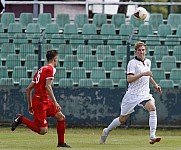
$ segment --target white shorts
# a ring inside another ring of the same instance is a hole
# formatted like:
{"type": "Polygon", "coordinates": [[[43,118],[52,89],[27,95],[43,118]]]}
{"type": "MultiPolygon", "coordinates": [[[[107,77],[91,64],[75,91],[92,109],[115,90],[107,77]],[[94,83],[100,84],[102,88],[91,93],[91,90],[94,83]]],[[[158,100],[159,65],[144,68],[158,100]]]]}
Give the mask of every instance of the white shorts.
{"type": "Polygon", "coordinates": [[[155,102],[154,97],[153,99],[152,94],[144,95],[135,95],[128,93],[126,93],[123,98],[122,100],[121,107],[121,114],[119,115],[126,115],[130,114],[134,112],[134,109],[137,105],[143,107],[143,108],[145,107],[141,104],[143,101],[152,100],[155,102]]]}

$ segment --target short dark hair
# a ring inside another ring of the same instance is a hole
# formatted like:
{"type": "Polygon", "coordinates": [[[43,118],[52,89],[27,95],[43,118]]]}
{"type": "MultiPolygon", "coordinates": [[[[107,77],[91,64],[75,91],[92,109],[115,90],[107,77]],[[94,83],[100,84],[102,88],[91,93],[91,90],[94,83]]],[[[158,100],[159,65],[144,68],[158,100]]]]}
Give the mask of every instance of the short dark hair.
{"type": "Polygon", "coordinates": [[[47,61],[49,61],[54,58],[54,57],[58,55],[58,50],[48,50],[46,54],[47,61]]]}

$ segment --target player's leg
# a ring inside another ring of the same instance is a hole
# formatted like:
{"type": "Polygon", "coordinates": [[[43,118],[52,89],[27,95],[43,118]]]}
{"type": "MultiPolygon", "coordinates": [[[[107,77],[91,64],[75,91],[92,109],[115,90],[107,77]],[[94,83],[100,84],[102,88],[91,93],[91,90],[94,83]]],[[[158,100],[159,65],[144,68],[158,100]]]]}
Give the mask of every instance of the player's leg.
{"type": "Polygon", "coordinates": [[[157,121],[157,117],[156,108],[154,100],[150,100],[144,105],[146,106],[144,106],[147,111],[148,109],[149,114],[149,118],[150,134],[150,144],[155,144],[153,143],[158,142],[162,139],[160,137],[156,137],[157,121]]]}

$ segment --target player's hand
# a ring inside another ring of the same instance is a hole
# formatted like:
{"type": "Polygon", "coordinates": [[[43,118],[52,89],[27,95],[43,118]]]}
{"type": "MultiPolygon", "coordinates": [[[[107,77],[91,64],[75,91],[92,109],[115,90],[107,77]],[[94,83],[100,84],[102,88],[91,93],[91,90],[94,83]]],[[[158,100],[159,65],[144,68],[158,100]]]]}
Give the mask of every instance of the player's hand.
{"type": "Polygon", "coordinates": [[[61,107],[56,100],[54,103],[58,110],[61,111],[61,107]]]}
{"type": "Polygon", "coordinates": [[[32,116],[34,113],[32,106],[28,106],[28,111],[32,116]]]}
{"type": "Polygon", "coordinates": [[[155,88],[157,91],[158,92],[161,94],[162,94],[162,90],[160,86],[157,85],[155,88]]]}
{"type": "Polygon", "coordinates": [[[152,77],[153,76],[151,71],[145,71],[147,72],[143,72],[142,75],[144,76],[148,76],[152,77]]]}

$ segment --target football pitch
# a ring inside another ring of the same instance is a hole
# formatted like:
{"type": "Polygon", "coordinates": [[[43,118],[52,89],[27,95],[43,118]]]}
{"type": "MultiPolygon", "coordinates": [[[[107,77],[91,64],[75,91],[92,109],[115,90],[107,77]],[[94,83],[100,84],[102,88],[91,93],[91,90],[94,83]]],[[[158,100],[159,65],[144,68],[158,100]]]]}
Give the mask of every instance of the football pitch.
{"type": "MultiPolygon", "coordinates": [[[[123,128],[119,128],[112,131],[109,136],[107,140],[106,144],[103,145],[99,144],[100,136],[102,132],[102,128],[80,129],[82,128],[70,128],[66,130],[65,142],[73,147],[72,150],[181,150],[181,130],[174,130],[158,129],[157,134],[162,137],[162,140],[158,143],[151,145],[148,143],[149,139],[149,129],[136,129],[128,128],[130,129],[123,128]]],[[[45,150],[64,149],[68,148],[56,148],[57,141],[56,128],[50,128],[47,134],[42,136],[35,133],[26,128],[22,127],[22,128],[18,127],[14,132],[10,132],[10,128],[0,128],[0,150],[45,150]]]]}

